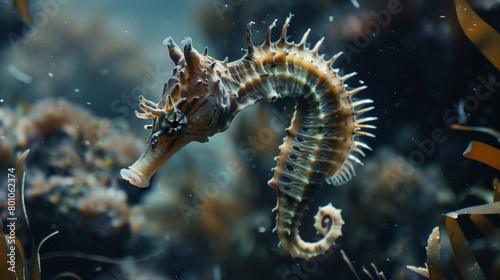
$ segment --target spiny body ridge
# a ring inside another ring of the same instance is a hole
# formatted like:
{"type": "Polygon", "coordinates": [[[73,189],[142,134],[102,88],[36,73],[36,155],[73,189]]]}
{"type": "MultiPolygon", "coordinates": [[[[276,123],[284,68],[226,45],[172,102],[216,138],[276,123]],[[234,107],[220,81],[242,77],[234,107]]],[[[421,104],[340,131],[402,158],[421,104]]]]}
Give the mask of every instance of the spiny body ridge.
{"type": "Polygon", "coordinates": [[[354,163],[362,164],[358,156],[364,156],[363,149],[370,148],[359,140],[359,136],[375,137],[364,129],[376,128],[368,123],[377,118],[359,116],[373,109],[367,106],[373,100],[365,99],[353,101],[351,97],[366,87],[360,87],[348,90],[345,81],[356,73],[340,76],[332,66],[341,53],[325,60],[319,51],[323,39],[319,40],[312,49],[305,46],[311,29],[307,30],[298,44],[287,41],[287,30],[292,14],[285,21],[278,41],[272,42],[271,33],[276,24],[276,20],[270,25],[262,45],[256,47],[251,40],[251,30],[252,22],[247,25],[246,38],[247,50],[242,58],[233,62],[217,60],[208,55],[207,47],[201,54],[192,47],[191,38],[185,39],[182,51],[169,36],[165,41],[170,57],[176,65],[170,79],[165,85],[162,97],[157,104],[139,96],[141,113],[135,112],[139,118],[152,118],[151,132],[145,152],[129,169],[122,169],[121,176],[138,187],[148,187],[151,176],[174,154],[191,141],[206,142],[210,136],[228,129],[232,120],[237,113],[262,100],[273,102],[279,98],[291,97],[296,100],[295,112],[280,149],[280,154],[276,157],[277,165],[269,185],[278,191],[278,205],[273,211],[277,213],[277,224],[275,229],[283,246],[295,257],[309,259],[327,251],[341,233],[343,222],[340,212],[330,204],[320,209],[315,217],[315,229],[324,237],[316,242],[304,242],[299,234],[300,220],[317,190],[325,181],[337,185],[348,182],[354,174],[354,163]]]}

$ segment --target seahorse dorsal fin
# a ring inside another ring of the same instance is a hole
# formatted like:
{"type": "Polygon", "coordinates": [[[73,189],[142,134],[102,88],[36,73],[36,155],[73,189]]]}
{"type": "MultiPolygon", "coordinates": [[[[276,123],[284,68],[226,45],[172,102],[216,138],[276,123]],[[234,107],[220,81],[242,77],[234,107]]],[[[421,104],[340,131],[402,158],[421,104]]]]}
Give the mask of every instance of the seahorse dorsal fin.
{"type": "Polygon", "coordinates": [[[272,29],[276,26],[277,20],[276,18],[271,25],[268,28],[264,44],[261,47],[265,49],[269,48],[271,45],[271,37],[272,29]]]}
{"type": "Polygon", "coordinates": [[[286,44],[286,38],[287,28],[289,25],[291,19],[294,15],[291,13],[290,13],[285,22],[282,29],[282,33],[280,39],[277,43],[277,46],[281,48],[282,47],[286,44]]]}
{"type": "Polygon", "coordinates": [[[311,30],[309,27],[308,29],[304,34],[301,40],[298,45],[299,49],[302,50],[303,50],[307,41],[307,39],[311,30]]]}
{"type": "Polygon", "coordinates": [[[247,24],[246,31],[246,40],[247,48],[246,55],[251,57],[253,55],[254,51],[254,47],[252,42],[251,41],[251,26],[256,23],[252,21],[251,21],[247,24]]]}

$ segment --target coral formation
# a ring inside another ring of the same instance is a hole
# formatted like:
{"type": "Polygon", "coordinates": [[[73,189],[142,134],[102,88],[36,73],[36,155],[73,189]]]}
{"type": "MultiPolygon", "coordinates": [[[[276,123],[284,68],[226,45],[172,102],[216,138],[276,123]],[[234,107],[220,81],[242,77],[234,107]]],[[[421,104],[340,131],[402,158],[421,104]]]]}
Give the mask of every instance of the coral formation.
{"type": "Polygon", "coordinates": [[[100,236],[106,239],[112,238],[127,225],[135,232],[140,229],[140,211],[129,205],[127,192],[119,188],[116,178],[117,167],[140,154],[140,141],[132,136],[125,137],[129,132],[116,126],[108,119],[95,117],[87,110],[60,99],[48,99],[37,103],[27,112],[14,112],[4,109],[0,112],[8,112],[10,117],[6,119],[10,134],[6,135],[10,142],[3,141],[2,143],[16,143],[7,148],[13,150],[31,148],[31,155],[27,162],[28,169],[26,183],[26,203],[28,208],[35,208],[39,211],[32,211],[31,217],[33,225],[61,223],[60,231],[66,234],[84,235],[83,231],[78,233],[73,230],[84,227],[87,234],[100,236]]]}

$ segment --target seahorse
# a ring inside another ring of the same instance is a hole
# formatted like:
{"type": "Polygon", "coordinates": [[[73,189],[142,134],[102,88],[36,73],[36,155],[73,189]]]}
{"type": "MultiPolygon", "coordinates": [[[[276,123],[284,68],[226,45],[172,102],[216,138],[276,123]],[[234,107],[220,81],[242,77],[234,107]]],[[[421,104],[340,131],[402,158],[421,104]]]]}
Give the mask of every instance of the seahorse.
{"type": "Polygon", "coordinates": [[[230,63],[227,58],[221,61],[209,56],[207,47],[201,54],[193,48],[191,38],[185,38],[182,51],[170,36],[164,40],[170,57],[176,65],[170,78],[165,85],[161,99],[156,103],[139,96],[141,113],[135,112],[138,118],[154,120],[144,128],[152,130],[144,152],[128,169],[121,169],[121,176],[137,187],[148,187],[150,179],[167,160],[191,141],[207,142],[210,136],[228,129],[236,114],[259,101],[274,101],[280,98],[290,97],[296,100],[295,111],[280,150],[273,178],[267,183],[278,191],[277,207],[272,211],[277,213],[277,224],[275,229],[282,245],[295,257],[309,259],[324,253],[333,245],[336,238],[341,235],[342,220],[339,210],[330,205],[319,209],[315,223],[316,231],[324,236],[316,242],[304,242],[299,234],[300,219],[317,190],[325,181],[336,186],[349,181],[354,174],[354,163],[361,164],[358,155],[365,156],[363,149],[370,149],[358,136],[375,136],[363,129],[375,129],[370,123],[377,117],[359,117],[373,108],[371,99],[353,100],[353,96],[367,86],[349,89],[345,81],[357,73],[339,75],[339,70],[332,67],[341,52],[326,60],[319,52],[323,37],[311,48],[305,45],[311,29],[307,30],[298,44],[287,41],[287,28],[293,15],[289,14],[284,24],[278,41],[272,42],[271,31],[276,25],[277,19],[268,27],[265,40],[261,46],[254,46],[251,39],[251,21],[246,28],[246,51],[242,58],[230,63]]]}

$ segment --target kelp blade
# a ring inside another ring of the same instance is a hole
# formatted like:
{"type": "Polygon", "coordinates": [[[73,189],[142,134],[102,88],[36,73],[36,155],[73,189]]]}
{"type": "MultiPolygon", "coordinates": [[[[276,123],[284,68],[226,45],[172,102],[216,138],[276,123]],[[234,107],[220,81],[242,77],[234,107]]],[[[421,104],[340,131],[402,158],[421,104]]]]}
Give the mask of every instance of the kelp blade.
{"type": "Polygon", "coordinates": [[[465,34],[492,64],[500,71],[500,53],[499,49],[500,43],[500,34],[495,31],[494,29],[478,16],[465,0],[455,0],[456,10],[460,24],[465,34]]]}

